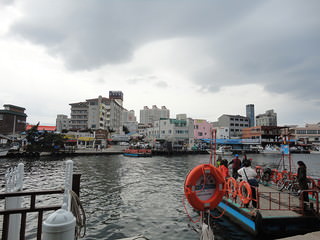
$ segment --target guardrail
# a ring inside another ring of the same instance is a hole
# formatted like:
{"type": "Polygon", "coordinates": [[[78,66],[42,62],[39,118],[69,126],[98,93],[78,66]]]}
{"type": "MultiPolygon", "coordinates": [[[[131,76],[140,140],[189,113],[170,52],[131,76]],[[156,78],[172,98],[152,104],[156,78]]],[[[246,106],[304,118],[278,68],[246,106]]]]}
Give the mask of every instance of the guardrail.
{"type": "MultiPolygon", "coordinates": [[[[37,230],[36,239],[41,240],[42,231],[43,213],[49,211],[53,211],[61,208],[61,205],[43,206],[36,206],[37,196],[46,195],[61,194],[61,200],[64,193],[64,189],[60,189],[58,190],[48,190],[21,192],[4,193],[0,193],[0,199],[3,199],[13,197],[21,197],[30,198],[30,201],[27,207],[20,208],[16,209],[0,210],[0,216],[3,216],[2,231],[2,240],[8,240],[8,232],[10,220],[10,215],[17,214],[21,214],[20,233],[20,240],[25,240],[27,215],[29,213],[38,213],[37,222],[37,230]]],[[[72,190],[79,196],[80,186],[80,174],[73,174],[72,190]]]]}

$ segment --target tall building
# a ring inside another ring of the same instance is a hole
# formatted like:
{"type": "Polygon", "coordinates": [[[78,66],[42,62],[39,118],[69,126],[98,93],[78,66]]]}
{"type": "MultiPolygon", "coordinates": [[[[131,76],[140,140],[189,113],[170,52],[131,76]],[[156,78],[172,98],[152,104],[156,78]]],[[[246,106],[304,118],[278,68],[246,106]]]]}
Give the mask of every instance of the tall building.
{"type": "Polygon", "coordinates": [[[156,121],[160,120],[162,118],[169,118],[170,116],[170,111],[164,106],[163,106],[160,108],[159,108],[155,105],[154,104],[150,110],[146,105],[144,108],[145,109],[140,110],[140,123],[145,124],[152,124],[156,121]]]}
{"type": "Polygon", "coordinates": [[[246,107],[246,117],[249,118],[249,127],[254,127],[255,125],[255,119],[254,104],[247,104],[246,107]]]}
{"type": "Polygon", "coordinates": [[[224,114],[218,118],[218,121],[213,123],[213,127],[217,128],[218,127],[225,127],[229,129],[229,134],[230,138],[240,138],[242,134],[242,129],[245,128],[249,127],[249,118],[247,117],[242,116],[238,115],[230,115],[224,114]]]}
{"type": "Polygon", "coordinates": [[[56,120],[56,131],[61,132],[64,130],[69,130],[70,128],[71,121],[68,117],[67,115],[59,114],[58,113],[56,120]]]}
{"type": "Polygon", "coordinates": [[[137,132],[138,130],[138,121],[137,123],[136,118],[134,110],[127,111],[129,110],[125,109],[122,112],[121,125],[127,127],[127,128],[129,131],[130,132],[137,132]]]}
{"type": "Polygon", "coordinates": [[[117,133],[121,132],[121,115],[123,110],[122,103],[122,94],[118,94],[116,97],[111,94],[111,99],[100,96],[97,98],[89,99],[84,102],[73,103],[69,104],[71,106],[71,110],[70,129],[76,130],[95,129],[93,130],[102,129],[107,129],[117,133]]]}
{"type": "Polygon", "coordinates": [[[264,114],[260,114],[256,116],[256,126],[277,126],[277,114],[273,111],[275,110],[267,110],[264,114]]]}
{"type": "Polygon", "coordinates": [[[8,104],[5,104],[3,110],[0,110],[0,134],[9,135],[15,135],[18,133],[25,131],[26,127],[26,120],[27,116],[24,111],[25,111],[25,108],[8,104]]]}

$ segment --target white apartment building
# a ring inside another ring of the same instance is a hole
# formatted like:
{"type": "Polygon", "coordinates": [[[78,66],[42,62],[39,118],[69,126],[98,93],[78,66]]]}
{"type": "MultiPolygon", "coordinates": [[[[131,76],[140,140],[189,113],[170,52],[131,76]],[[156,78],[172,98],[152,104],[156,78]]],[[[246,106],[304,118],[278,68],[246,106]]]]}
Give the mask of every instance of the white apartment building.
{"type": "Polygon", "coordinates": [[[179,149],[191,149],[194,144],[194,119],[187,118],[186,114],[181,114],[177,115],[176,119],[171,119],[167,118],[167,119],[162,118],[154,122],[153,126],[146,129],[146,138],[151,142],[163,142],[165,141],[171,144],[172,148],[179,149]]]}
{"type": "Polygon", "coordinates": [[[277,126],[277,113],[274,112],[274,110],[267,110],[264,114],[260,114],[256,116],[256,126],[277,126]]]}
{"type": "Polygon", "coordinates": [[[106,129],[119,133],[122,127],[121,120],[123,108],[119,101],[113,97],[106,98],[101,96],[97,97],[99,98],[89,99],[84,102],[73,103],[69,104],[71,107],[71,117],[70,129],[76,130],[95,129],[106,129]]]}
{"type": "Polygon", "coordinates": [[[68,117],[67,115],[59,114],[58,113],[56,120],[56,126],[57,132],[62,132],[62,130],[69,130],[71,122],[71,121],[68,117]]]}
{"type": "Polygon", "coordinates": [[[228,127],[214,127],[215,130],[216,128],[216,139],[230,139],[229,132],[230,132],[228,127]]]}
{"type": "Polygon", "coordinates": [[[134,110],[127,111],[129,110],[125,109],[122,112],[121,124],[122,126],[126,126],[130,132],[137,132],[138,130],[138,121],[137,123],[136,118],[134,110]]]}
{"type": "Polygon", "coordinates": [[[156,121],[160,120],[162,118],[169,118],[170,116],[170,111],[164,106],[163,106],[160,108],[159,108],[155,105],[153,105],[151,109],[146,106],[141,110],[140,111],[140,123],[145,124],[152,124],[156,121]]]}

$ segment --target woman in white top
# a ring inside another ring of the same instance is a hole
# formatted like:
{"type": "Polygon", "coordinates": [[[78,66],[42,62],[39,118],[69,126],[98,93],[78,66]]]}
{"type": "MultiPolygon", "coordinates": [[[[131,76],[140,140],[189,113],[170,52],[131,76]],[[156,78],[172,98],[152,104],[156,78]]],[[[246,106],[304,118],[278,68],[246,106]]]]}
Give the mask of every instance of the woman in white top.
{"type": "Polygon", "coordinates": [[[246,181],[251,185],[252,195],[252,199],[255,199],[252,201],[252,205],[255,209],[257,207],[256,196],[256,188],[254,187],[258,187],[258,183],[256,179],[257,174],[255,170],[252,168],[251,167],[251,161],[249,160],[244,160],[243,163],[243,167],[238,170],[238,174],[240,175],[242,180],[246,181]]]}

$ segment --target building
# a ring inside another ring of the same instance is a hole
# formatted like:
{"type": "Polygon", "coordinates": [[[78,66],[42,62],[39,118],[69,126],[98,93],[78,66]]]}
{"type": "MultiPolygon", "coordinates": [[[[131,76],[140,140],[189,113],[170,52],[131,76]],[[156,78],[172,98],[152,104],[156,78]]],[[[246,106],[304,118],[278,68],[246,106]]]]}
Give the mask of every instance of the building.
{"type": "Polygon", "coordinates": [[[64,130],[69,130],[70,128],[71,123],[71,119],[69,119],[67,115],[59,114],[58,113],[56,120],[56,128],[57,132],[61,132],[60,133],[64,130]]]}
{"type": "Polygon", "coordinates": [[[275,110],[267,110],[264,114],[260,114],[256,116],[256,126],[277,126],[277,114],[273,111],[275,110]]]}
{"type": "Polygon", "coordinates": [[[256,127],[244,128],[242,130],[242,139],[254,139],[258,141],[262,146],[271,145],[279,145],[283,142],[282,135],[282,129],[285,127],[271,126],[254,126],[256,127]]]}
{"type": "Polygon", "coordinates": [[[21,132],[25,131],[26,127],[26,120],[27,116],[25,113],[25,108],[8,104],[4,104],[6,105],[3,105],[4,109],[0,110],[0,134],[6,135],[10,135],[14,136],[20,133],[21,132]]]}
{"type": "Polygon", "coordinates": [[[214,128],[216,131],[216,139],[230,139],[230,137],[229,132],[230,132],[228,127],[214,127],[214,128]]]}
{"type": "Polygon", "coordinates": [[[213,125],[205,120],[199,119],[194,119],[194,138],[197,139],[201,139],[206,138],[204,139],[211,138],[212,126],[213,125]]]}
{"type": "Polygon", "coordinates": [[[73,103],[69,104],[71,107],[71,114],[70,125],[69,129],[76,130],[85,130],[90,129],[94,130],[101,129],[107,130],[118,133],[121,131],[121,120],[123,108],[122,105],[122,97],[123,95],[118,92],[114,92],[110,91],[109,94],[109,98],[107,98],[100,96],[97,98],[89,99],[84,102],[73,103]]]}
{"type": "Polygon", "coordinates": [[[320,123],[316,123],[318,124],[306,124],[305,127],[297,127],[299,126],[291,127],[290,129],[291,137],[297,141],[306,144],[311,144],[320,145],[320,123]]]}
{"type": "Polygon", "coordinates": [[[162,118],[154,122],[153,126],[146,129],[146,139],[150,142],[163,144],[161,145],[170,151],[170,150],[174,150],[191,149],[194,144],[194,120],[190,118],[187,118],[186,114],[180,114],[176,116],[176,119],[162,118]]]}
{"type": "Polygon", "coordinates": [[[163,106],[160,108],[159,108],[155,105],[154,104],[150,110],[146,105],[141,111],[140,109],[140,123],[145,124],[152,124],[156,121],[160,120],[162,118],[170,118],[170,111],[164,106],[163,106]]]}
{"type": "Polygon", "coordinates": [[[255,125],[255,119],[254,104],[247,104],[246,107],[246,117],[249,118],[249,127],[254,127],[255,125]]]}
{"type": "Polygon", "coordinates": [[[137,123],[136,118],[134,110],[131,110],[129,111],[125,109],[123,109],[122,114],[121,121],[121,125],[125,127],[130,131],[128,132],[137,132],[138,130],[138,121],[137,123]]]}
{"type": "Polygon", "coordinates": [[[249,127],[249,118],[247,117],[242,116],[238,115],[230,115],[224,114],[218,118],[218,121],[213,123],[213,127],[216,128],[224,127],[229,129],[229,137],[232,138],[240,138],[242,135],[242,129],[245,128],[249,127]]]}

